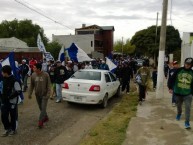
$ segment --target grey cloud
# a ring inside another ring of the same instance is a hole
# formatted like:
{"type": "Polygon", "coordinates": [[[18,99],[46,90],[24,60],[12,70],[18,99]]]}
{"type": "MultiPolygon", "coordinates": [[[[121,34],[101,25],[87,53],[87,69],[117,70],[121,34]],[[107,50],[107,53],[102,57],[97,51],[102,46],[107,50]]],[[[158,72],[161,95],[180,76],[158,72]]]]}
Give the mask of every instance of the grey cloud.
{"type": "Polygon", "coordinates": [[[121,20],[137,20],[142,19],[151,20],[155,20],[155,18],[146,17],[139,15],[130,15],[132,16],[124,15],[117,15],[119,16],[113,15],[106,15],[104,16],[98,16],[98,18],[109,19],[114,19],[118,20],[116,19],[121,20]]]}

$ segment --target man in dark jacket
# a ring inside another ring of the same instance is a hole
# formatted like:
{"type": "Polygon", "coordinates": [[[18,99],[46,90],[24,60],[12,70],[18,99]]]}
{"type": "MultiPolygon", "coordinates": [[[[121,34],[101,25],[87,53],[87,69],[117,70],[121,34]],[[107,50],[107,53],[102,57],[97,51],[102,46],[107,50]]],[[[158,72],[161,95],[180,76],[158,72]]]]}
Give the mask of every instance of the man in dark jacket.
{"type": "Polygon", "coordinates": [[[126,88],[126,93],[129,94],[130,88],[130,79],[133,78],[133,72],[129,65],[128,66],[128,62],[125,62],[123,67],[122,70],[122,91],[125,91],[126,88]]]}
{"type": "Polygon", "coordinates": [[[30,76],[29,70],[30,70],[28,65],[26,64],[26,60],[23,59],[22,62],[22,64],[19,68],[20,73],[22,77],[23,87],[23,92],[25,92],[28,86],[27,85],[27,81],[29,74],[30,76]]]}
{"type": "Polygon", "coordinates": [[[59,61],[55,62],[57,63],[57,67],[55,69],[55,76],[56,90],[57,98],[56,103],[57,103],[61,102],[62,98],[62,86],[67,77],[67,72],[66,67],[62,66],[61,62],[59,61]]]}
{"type": "Polygon", "coordinates": [[[184,101],[185,107],[185,127],[186,129],[190,129],[190,122],[189,124],[190,116],[191,107],[193,88],[193,70],[191,69],[193,65],[193,59],[191,58],[186,58],[184,63],[184,67],[182,67],[176,70],[176,71],[173,75],[169,82],[169,92],[174,94],[176,97],[177,109],[177,113],[176,120],[180,120],[181,119],[182,109],[182,105],[184,101]]]}
{"type": "Polygon", "coordinates": [[[18,117],[18,108],[17,106],[19,94],[21,93],[21,89],[20,84],[19,84],[11,73],[12,71],[11,67],[7,65],[6,65],[2,68],[3,82],[3,86],[1,98],[2,103],[1,110],[1,119],[4,126],[5,131],[2,135],[2,137],[11,136],[15,134],[16,133],[18,117]]]}
{"type": "MultiPolygon", "coordinates": [[[[175,61],[172,63],[173,67],[174,68],[170,69],[168,77],[168,81],[167,83],[168,89],[172,80],[173,82],[172,78],[175,73],[179,67],[178,68],[178,63],[179,62],[175,61]]],[[[176,105],[176,98],[174,94],[172,92],[172,106],[175,107],[176,105]]]]}

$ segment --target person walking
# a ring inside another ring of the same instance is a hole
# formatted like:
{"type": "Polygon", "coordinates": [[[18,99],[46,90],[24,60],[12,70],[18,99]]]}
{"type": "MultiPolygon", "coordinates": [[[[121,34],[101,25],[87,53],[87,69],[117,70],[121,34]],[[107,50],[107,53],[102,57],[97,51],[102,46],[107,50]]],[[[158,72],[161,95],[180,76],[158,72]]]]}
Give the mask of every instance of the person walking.
{"type": "Polygon", "coordinates": [[[185,122],[184,124],[186,129],[190,129],[191,127],[189,122],[190,120],[191,105],[192,101],[193,87],[193,70],[191,69],[193,65],[193,58],[186,58],[184,62],[184,66],[176,70],[172,77],[168,87],[169,87],[169,92],[174,94],[176,98],[177,110],[176,120],[180,121],[182,113],[182,105],[184,101],[185,107],[185,122]]]}
{"type": "Polygon", "coordinates": [[[42,65],[40,63],[36,63],[38,64],[35,64],[33,70],[34,68],[34,73],[32,74],[30,83],[29,94],[28,98],[31,99],[32,97],[32,93],[34,89],[35,91],[36,101],[37,101],[40,111],[38,126],[40,128],[42,128],[44,123],[48,121],[49,119],[46,111],[48,99],[49,99],[51,90],[51,85],[50,78],[48,74],[48,73],[42,71],[42,65]]]}
{"type": "Polygon", "coordinates": [[[57,60],[59,61],[56,61],[57,66],[56,66],[55,70],[54,74],[55,72],[55,76],[56,90],[56,94],[57,96],[56,103],[60,103],[62,99],[62,86],[64,82],[67,78],[68,77],[68,73],[66,67],[64,66],[62,66],[61,61],[57,60]]]}
{"type": "Polygon", "coordinates": [[[51,85],[51,94],[50,99],[53,100],[56,95],[56,90],[55,77],[55,66],[53,65],[51,65],[49,72],[48,71],[50,78],[52,87],[51,85]]]}
{"type": "Polygon", "coordinates": [[[5,131],[2,135],[2,137],[11,136],[17,133],[18,115],[18,107],[17,105],[19,96],[21,92],[21,87],[19,83],[20,82],[17,82],[15,78],[12,74],[12,70],[10,66],[8,65],[6,65],[2,67],[2,68],[3,84],[0,97],[1,96],[0,100],[2,101],[1,108],[1,120],[4,126],[5,131]]]}
{"type": "MultiPolygon", "coordinates": [[[[172,79],[173,74],[174,75],[176,71],[179,67],[179,65],[177,61],[174,61],[172,64],[173,68],[170,69],[168,77],[168,80],[167,85],[169,90],[170,82],[171,84],[173,80],[172,79]]],[[[173,92],[172,95],[172,106],[175,107],[176,105],[176,98],[173,92]]]]}
{"type": "Polygon", "coordinates": [[[139,88],[139,105],[142,105],[142,101],[144,101],[146,96],[146,91],[149,79],[150,79],[150,71],[147,64],[145,63],[147,62],[143,62],[143,66],[140,68],[139,69],[137,72],[136,77],[137,79],[137,77],[140,78],[140,82],[138,82],[139,88]]]}
{"type": "Polygon", "coordinates": [[[128,94],[129,94],[130,88],[130,79],[134,78],[133,77],[133,72],[128,63],[129,62],[125,62],[123,67],[122,70],[122,74],[121,72],[122,76],[122,92],[124,92],[126,88],[126,92],[128,94]]]}
{"type": "Polygon", "coordinates": [[[154,91],[156,89],[157,81],[157,67],[154,67],[153,70],[152,75],[153,87],[154,91]]]}
{"type": "Polygon", "coordinates": [[[30,75],[29,71],[30,73],[30,68],[29,67],[26,63],[26,60],[23,59],[22,61],[22,65],[19,67],[19,71],[21,75],[23,84],[23,90],[21,91],[25,92],[28,87],[27,84],[28,76],[30,75]]]}

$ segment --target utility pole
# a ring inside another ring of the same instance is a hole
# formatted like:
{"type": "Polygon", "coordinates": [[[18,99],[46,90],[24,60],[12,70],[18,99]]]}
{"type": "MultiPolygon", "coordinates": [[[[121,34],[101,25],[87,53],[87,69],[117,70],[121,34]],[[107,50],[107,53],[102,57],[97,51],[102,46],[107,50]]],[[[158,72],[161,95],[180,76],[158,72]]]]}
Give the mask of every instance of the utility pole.
{"type": "MultiPolygon", "coordinates": [[[[158,21],[158,17],[159,13],[157,12],[156,26],[155,40],[155,51],[157,47],[156,48],[157,40],[157,33],[158,21]]],[[[154,66],[157,66],[157,61],[156,52],[154,52],[154,66]]]]}
{"type": "Polygon", "coordinates": [[[123,56],[123,36],[122,38],[122,58],[123,56]]]}
{"type": "Polygon", "coordinates": [[[164,95],[164,62],[165,52],[166,36],[166,32],[167,16],[168,0],[163,0],[163,3],[162,18],[161,30],[160,37],[159,54],[158,66],[158,70],[157,85],[156,94],[156,98],[162,98],[164,95]]]}

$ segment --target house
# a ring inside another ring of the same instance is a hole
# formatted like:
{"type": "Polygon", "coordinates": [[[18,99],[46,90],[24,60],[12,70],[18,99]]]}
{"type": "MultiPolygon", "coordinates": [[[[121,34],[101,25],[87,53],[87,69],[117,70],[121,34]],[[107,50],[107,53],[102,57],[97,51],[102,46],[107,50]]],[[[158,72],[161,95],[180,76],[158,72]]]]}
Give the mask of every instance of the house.
{"type": "Polygon", "coordinates": [[[23,58],[24,59],[31,59],[33,57],[37,59],[37,60],[41,60],[43,56],[39,49],[36,47],[28,47],[27,43],[23,42],[23,41],[18,39],[14,37],[10,37],[12,38],[0,38],[0,60],[6,58],[10,52],[14,51],[15,53],[15,60],[19,62],[20,64],[23,58]]]}
{"type": "Polygon", "coordinates": [[[193,39],[193,33],[191,32],[183,32],[182,42],[181,47],[181,65],[185,64],[184,63],[184,60],[188,57],[193,57],[193,41],[192,43],[193,39]]]}
{"type": "Polygon", "coordinates": [[[89,55],[93,57],[95,57],[102,53],[103,56],[108,56],[113,50],[114,32],[114,26],[100,26],[96,25],[86,26],[84,23],[81,28],[76,28],[75,31],[75,35],[52,35],[53,42],[54,41],[56,41],[67,48],[74,42],[75,43],[89,55]]]}

